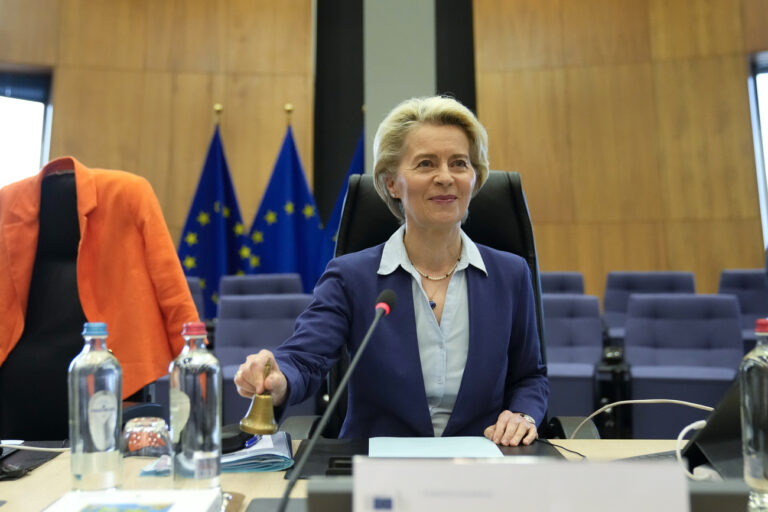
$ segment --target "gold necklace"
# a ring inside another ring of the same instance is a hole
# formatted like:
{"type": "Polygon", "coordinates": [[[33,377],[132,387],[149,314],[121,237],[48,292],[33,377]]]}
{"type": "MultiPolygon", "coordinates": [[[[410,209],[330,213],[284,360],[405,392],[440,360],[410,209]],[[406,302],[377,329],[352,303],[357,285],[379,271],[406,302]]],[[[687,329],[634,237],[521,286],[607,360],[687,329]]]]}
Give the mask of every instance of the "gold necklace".
{"type": "Polygon", "coordinates": [[[453,273],[457,266],[460,260],[460,255],[454,264],[445,275],[437,277],[431,276],[421,271],[416,265],[412,263],[415,270],[423,277],[429,280],[435,281],[439,281],[447,278],[453,273]]]}

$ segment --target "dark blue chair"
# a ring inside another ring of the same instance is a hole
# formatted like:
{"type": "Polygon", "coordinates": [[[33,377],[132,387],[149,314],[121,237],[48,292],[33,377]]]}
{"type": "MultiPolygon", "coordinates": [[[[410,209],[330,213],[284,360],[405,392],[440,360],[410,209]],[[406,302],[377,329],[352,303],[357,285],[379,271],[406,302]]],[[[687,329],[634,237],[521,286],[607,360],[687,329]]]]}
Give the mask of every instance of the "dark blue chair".
{"type": "Polygon", "coordinates": [[[561,293],[570,294],[585,294],[584,280],[583,275],[579,272],[559,272],[550,271],[550,272],[540,272],[541,290],[543,294],[561,293]]]}
{"type": "Polygon", "coordinates": [[[742,333],[745,353],[752,349],[757,341],[754,333],[756,319],[768,317],[768,280],[765,269],[726,269],[721,272],[719,285],[718,294],[726,294],[735,296],[739,304],[742,333]]]}
{"type": "Polygon", "coordinates": [[[635,294],[684,293],[695,293],[695,278],[693,273],[676,271],[636,272],[622,272],[611,272],[607,275],[606,284],[603,300],[603,320],[612,344],[620,346],[624,336],[624,327],[630,295],[635,294]]]}
{"type": "Polygon", "coordinates": [[[204,317],[204,299],[201,281],[199,277],[186,276],[187,283],[189,288],[199,316],[202,320],[204,317]]]}
{"type": "Polygon", "coordinates": [[[300,275],[296,273],[278,273],[276,274],[236,275],[227,275],[221,277],[219,285],[219,296],[232,295],[279,294],[288,294],[303,293],[302,285],[300,275]]]}
{"type": "MultiPolygon", "coordinates": [[[[216,345],[214,351],[222,366],[223,381],[223,409],[222,414],[224,424],[239,422],[247,411],[251,401],[238,395],[233,380],[236,372],[247,356],[261,349],[273,350],[293,334],[296,318],[310,303],[312,295],[300,293],[270,294],[230,296],[220,297],[218,318],[216,332],[216,345]]],[[[315,414],[315,403],[313,398],[289,407],[285,410],[287,415],[300,415],[315,414]]]]}
{"type": "MultiPolygon", "coordinates": [[[[641,294],[630,297],[625,334],[625,360],[630,364],[632,393],[633,399],[651,399],[658,398],[683,400],[713,407],[717,404],[735,377],[743,353],[739,320],[738,303],[734,297],[721,295],[668,294],[641,294]]],[[[686,425],[707,417],[707,412],[677,405],[635,405],[633,409],[633,437],[638,438],[675,438],[686,425]]]]}
{"type": "Polygon", "coordinates": [[[544,318],[544,326],[547,337],[548,373],[550,384],[549,413],[553,416],[586,416],[594,410],[595,380],[595,367],[602,355],[602,330],[599,307],[599,301],[597,297],[578,294],[549,294],[542,294],[544,318]]]}
{"type": "MultiPolygon", "coordinates": [[[[222,395],[222,418],[224,424],[237,423],[246,413],[251,401],[238,395],[233,381],[235,374],[248,355],[255,353],[262,348],[272,350],[293,334],[296,317],[307,307],[311,299],[311,294],[298,294],[274,294],[222,296],[219,300],[219,314],[216,325],[216,343],[213,350],[221,365],[223,378],[222,395]]],[[[166,417],[168,416],[169,396],[168,376],[155,381],[154,400],[163,406],[166,417]]],[[[315,414],[315,400],[308,400],[302,403],[287,408],[288,414],[315,414]]]]}

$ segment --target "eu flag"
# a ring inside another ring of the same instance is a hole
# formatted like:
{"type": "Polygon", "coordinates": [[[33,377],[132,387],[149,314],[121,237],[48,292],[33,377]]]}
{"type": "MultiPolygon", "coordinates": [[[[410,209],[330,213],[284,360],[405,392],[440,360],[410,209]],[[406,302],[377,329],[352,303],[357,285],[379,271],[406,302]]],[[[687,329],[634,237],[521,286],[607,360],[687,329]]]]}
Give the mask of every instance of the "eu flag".
{"type": "Polygon", "coordinates": [[[323,242],[322,253],[319,259],[320,271],[322,274],[326,265],[335,255],[335,249],[339,227],[350,176],[354,174],[361,174],[364,170],[364,131],[360,136],[351,162],[348,169],[346,176],[340,190],[333,210],[323,230],[323,242]]]}
{"type": "Polygon", "coordinates": [[[322,232],[313,196],[310,192],[294,140],[291,127],[288,128],[271,177],[261,203],[254,219],[250,233],[252,251],[248,273],[276,273],[295,272],[300,274],[305,292],[311,292],[318,278],[317,261],[322,241],[322,232]]]}
{"type": "Polygon", "coordinates": [[[219,280],[222,275],[243,273],[250,256],[250,250],[238,203],[235,194],[226,160],[218,126],[216,126],[197,188],[183,231],[178,253],[186,275],[199,277],[203,288],[205,312],[203,317],[216,318],[217,310],[219,280]]]}

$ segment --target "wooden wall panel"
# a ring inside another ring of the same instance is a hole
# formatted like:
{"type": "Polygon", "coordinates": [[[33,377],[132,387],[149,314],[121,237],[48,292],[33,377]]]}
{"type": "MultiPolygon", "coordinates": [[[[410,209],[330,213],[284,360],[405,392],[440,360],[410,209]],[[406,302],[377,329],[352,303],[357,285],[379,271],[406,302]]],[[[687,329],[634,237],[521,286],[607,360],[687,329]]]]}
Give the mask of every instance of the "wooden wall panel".
{"type": "Polygon", "coordinates": [[[743,47],[740,2],[732,0],[650,0],[651,45],[653,57],[657,59],[667,59],[697,56],[722,55],[741,51],[743,47]]]}
{"type": "Polygon", "coordinates": [[[599,251],[601,241],[600,224],[561,224],[535,223],[534,232],[540,269],[542,271],[578,271],[583,274],[585,282],[585,293],[598,296],[602,295],[605,278],[603,260],[603,255],[599,251]]]}
{"type": "Polygon", "coordinates": [[[670,267],[693,271],[696,277],[697,293],[716,293],[721,270],[731,268],[764,268],[765,260],[760,220],[757,218],[740,221],[680,222],[671,222],[666,225],[666,237],[668,242],[670,267]]]}
{"type": "Polygon", "coordinates": [[[258,207],[271,174],[286,131],[286,117],[283,105],[291,102],[294,106],[292,124],[297,147],[311,188],[312,182],[312,171],[311,160],[313,152],[310,126],[313,118],[311,80],[301,75],[281,75],[275,76],[253,75],[228,75],[226,81],[225,108],[239,115],[225,115],[223,122],[223,135],[227,149],[227,153],[245,222],[249,225],[258,207]]]}
{"type": "Polygon", "coordinates": [[[18,63],[26,65],[35,65],[52,66],[56,60],[58,37],[59,0],[0,0],[0,63],[18,63]]]}
{"type": "Polygon", "coordinates": [[[756,216],[757,193],[749,109],[746,84],[747,64],[743,56],[733,56],[659,63],[655,64],[658,130],[658,140],[666,216],[671,219],[736,219],[756,216]]]}
{"type": "Polygon", "coordinates": [[[228,10],[225,70],[249,73],[304,73],[311,68],[313,51],[312,14],[311,2],[304,0],[285,0],[277,3],[272,0],[228,0],[226,4],[228,10]]]}
{"type": "Polygon", "coordinates": [[[563,46],[561,24],[563,5],[571,0],[474,0],[474,25],[476,70],[484,72],[501,71],[523,68],[561,66],[563,61],[563,46]]]}
{"type": "Polygon", "coordinates": [[[748,52],[768,51],[768,3],[764,0],[742,0],[743,10],[742,22],[744,34],[744,49],[748,52]]]}
{"type": "Polygon", "coordinates": [[[153,2],[150,8],[146,10],[147,38],[146,66],[148,69],[193,72],[213,72],[222,70],[222,58],[224,54],[224,36],[226,29],[225,3],[221,0],[165,0],[161,2],[153,2]]]}
{"type": "MultiPolygon", "coordinates": [[[[170,167],[167,172],[165,199],[167,222],[175,241],[178,241],[197,186],[215,125],[215,117],[212,104],[219,102],[224,104],[222,124],[228,115],[236,115],[236,111],[228,107],[225,100],[224,77],[203,73],[178,73],[171,76],[171,92],[170,167]]],[[[232,144],[223,136],[224,147],[230,169],[234,173],[230,153],[232,144]]],[[[236,187],[236,194],[241,192],[236,187]]]]}
{"type": "Polygon", "coordinates": [[[139,133],[147,120],[143,119],[141,109],[143,90],[143,73],[138,71],[114,70],[101,70],[61,67],[57,69],[53,99],[54,108],[53,115],[51,158],[70,154],[86,165],[92,167],[119,169],[135,172],[139,166],[139,133]]]}
{"type": "Polygon", "coordinates": [[[107,68],[136,69],[143,69],[146,46],[146,29],[145,22],[148,8],[155,4],[146,0],[115,0],[103,1],[81,0],[60,0],[59,53],[58,62],[64,65],[107,68]]]}
{"type": "Polygon", "coordinates": [[[655,149],[653,85],[650,65],[585,68],[569,68],[567,77],[568,128],[570,136],[571,168],[576,218],[577,222],[602,222],[652,220],[660,218],[662,205],[658,187],[659,176],[655,149]]]}
{"type": "Polygon", "coordinates": [[[688,269],[696,272],[700,292],[714,292],[721,269],[763,267],[764,261],[746,86],[748,52],[768,45],[766,22],[768,4],[763,0],[583,0],[548,2],[474,0],[478,111],[489,131],[492,167],[521,170],[533,220],[541,270],[578,270],[584,274],[587,293],[602,295],[607,272],[614,270],[649,270],[688,269]],[[565,119],[558,117],[564,107],[565,119]]]}
{"type": "Polygon", "coordinates": [[[536,70],[501,73],[487,73],[478,75],[478,113],[489,134],[489,157],[492,169],[516,170],[521,173],[529,208],[536,213],[536,222],[558,222],[573,220],[573,207],[572,186],[568,158],[568,129],[565,100],[565,73],[561,70],[536,70]],[[497,98],[490,103],[483,100],[491,98],[497,98]]]}
{"type": "Polygon", "coordinates": [[[297,143],[311,183],[313,93],[312,0],[164,0],[0,0],[0,67],[27,67],[46,65],[54,68],[52,155],[72,154],[88,165],[128,170],[147,177],[155,188],[174,239],[178,239],[198,181],[214,125],[213,103],[223,103],[222,133],[231,171],[246,222],[251,220],[273,167],[285,130],[284,103],[296,104],[293,125],[297,143]]]}
{"type": "Polygon", "coordinates": [[[172,74],[165,72],[145,73],[142,88],[141,118],[144,122],[139,131],[138,152],[138,161],[136,169],[128,169],[144,176],[150,181],[163,209],[166,219],[170,222],[168,193],[175,188],[167,179],[171,161],[171,152],[172,130],[172,74]]]}
{"type": "Polygon", "coordinates": [[[567,1],[562,4],[564,25],[567,29],[563,31],[563,40],[564,60],[566,65],[614,64],[647,61],[650,55],[649,32],[647,10],[647,0],[582,0],[580,1],[567,1]]]}

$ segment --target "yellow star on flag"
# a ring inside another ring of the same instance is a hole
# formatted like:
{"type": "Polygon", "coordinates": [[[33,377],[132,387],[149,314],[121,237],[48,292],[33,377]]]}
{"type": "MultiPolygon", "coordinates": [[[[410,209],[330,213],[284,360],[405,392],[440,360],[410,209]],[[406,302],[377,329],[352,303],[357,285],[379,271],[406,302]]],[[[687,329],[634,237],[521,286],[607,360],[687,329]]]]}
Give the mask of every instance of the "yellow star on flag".
{"type": "Polygon", "coordinates": [[[244,232],[244,227],[242,223],[236,223],[234,227],[234,231],[236,235],[242,235],[244,232]]]}
{"type": "Polygon", "coordinates": [[[245,275],[245,272],[241,269],[239,269],[236,273],[236,275],[241,276],[245,275]]]}
{"type": "Polygon", "coordinates": [[[190,246],[194,245],[198,242],[197,235],[195,232],[188,232],[188,233],[185,237],[185,242],[190,246]]]}
{"type": "Polygon", "coordinates": [[[214,211],[217,213],[219,213],[221,208],[220,202],[219,201],[215,201],[214,204],[214,211]]]}
{"type": "Polygon", "coordinates": [[[259,267],[260,265],[260,257],[255,255],[252,255],[250,259],[250,263],[251,267],[259,267]]]}
{"type": "Polygon", "coordinates": [[[230,214],[230,208],[225,206],[223,209],[223,217],[225,218],[229,218],[230,214]]]}
{"type": "Polygon", "coordinates": [[[205,279],[201,278],[200,279],[200,283],[201,289],[203,289],[204,290],[206,286],[205,279]]]}
{"type": "Polygon", "coordinates": [[[251,256],[250,248],[244,245],[240,247],[239,253],[241,258],[243,259],[247,259],[251,256]]]}
{"type": "Polygon", "coordinates": [[[293,202],[289,201],[285,204],[285,205],[284,209],[287,214],[290,215],[294,213],[294,206],[293,202]]]}
{"type": "Polygon", "coordinates": [[[268,210],[267,214],[265,215],[265,219],[268,225],[271,225],[277,222],[277,213],[271,210],[268,210]]]}
{"type": "Polygon", "coordinates": [[[207,212],[203,211],[201,211],[197,217],[196,220],[203,226],[204,226],[210,222],[210,216],[207,212]]]}
{"type": "Polygon", "coordinates": [[[314,214],[314,207],[307,203],[303,209],[303,213],[306,219],[307,219],[311,218],[314,214]]]}
{"type": "Polygon", "coordinates": [[[194,257],[190,256],[186,256],[184,259],[183,264],[187,269],[191,269],[196,267],[196,260],[194,257]]]}
{"type": "Polygon", "coordinates": [[[254,243],[258,244],[263,242],[263,233],[259,231],[253,231],[255,232],[251,235],[251,239],[252,239],[254,243]]]}
{"type": "Polygon", "coordinates": [[[216,304],[218,304],[218,302],[219,298],[217,293],[215,292],[214,292],[211,297],[212,301],[216,304]]]}

